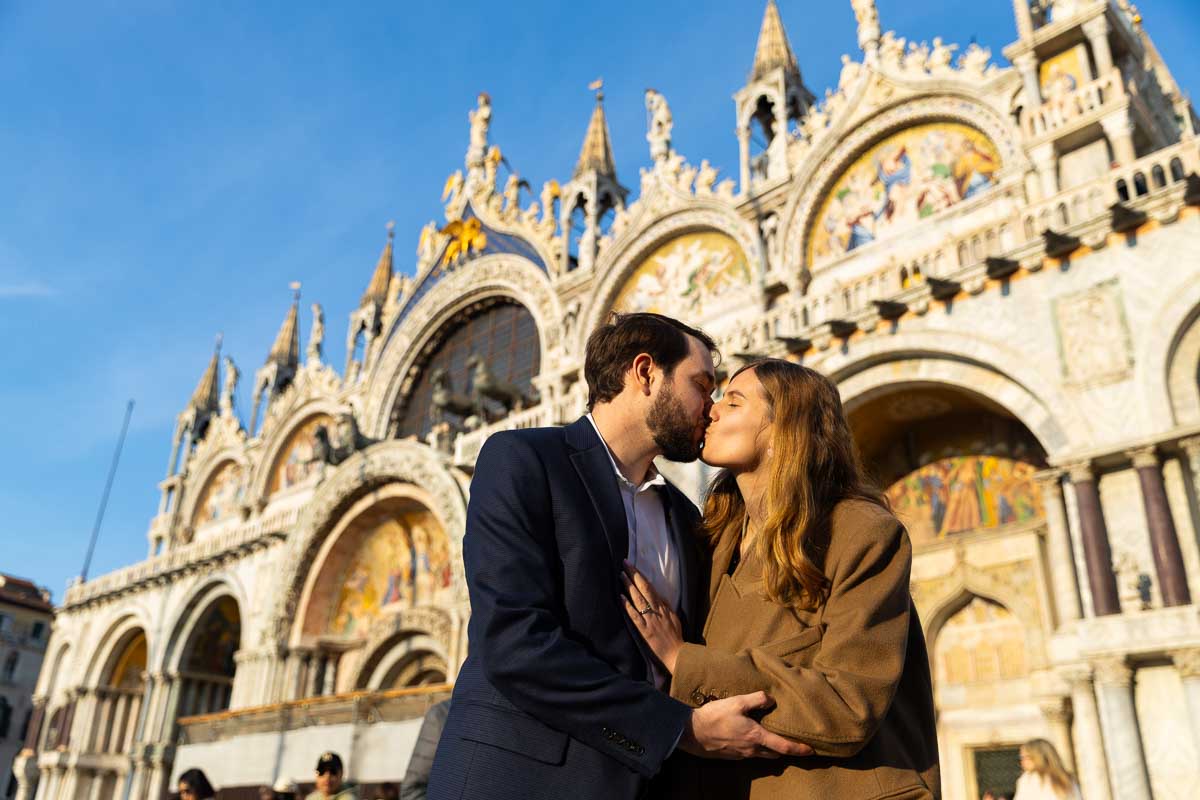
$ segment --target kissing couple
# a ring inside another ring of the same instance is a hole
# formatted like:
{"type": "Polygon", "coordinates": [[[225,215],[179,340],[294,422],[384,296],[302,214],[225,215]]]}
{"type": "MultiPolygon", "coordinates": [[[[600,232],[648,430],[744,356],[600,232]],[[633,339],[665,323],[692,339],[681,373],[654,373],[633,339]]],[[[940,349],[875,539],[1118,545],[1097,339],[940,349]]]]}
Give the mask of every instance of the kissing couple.
{"type": "Polygon", "coordinates": [[[778,359],[757,360],[734,372],[717,402],[716,346],[705,333],[664,315],[617,314],[588,337],[584,369],[590,413],[569,426],[499,432],[487,439],[474,467],[463,548],[471,606],[469,654],[459,674],[427,789],[430,800],[574,800],[843,798],[915,800],[941,796],[930,671],[923,634],[909,591],[911,548],[907,533],[863,474],[836,386],[813,369],[778,359]],[[702,513],[653,467],[656,456],[718,468],[702,513]]]}

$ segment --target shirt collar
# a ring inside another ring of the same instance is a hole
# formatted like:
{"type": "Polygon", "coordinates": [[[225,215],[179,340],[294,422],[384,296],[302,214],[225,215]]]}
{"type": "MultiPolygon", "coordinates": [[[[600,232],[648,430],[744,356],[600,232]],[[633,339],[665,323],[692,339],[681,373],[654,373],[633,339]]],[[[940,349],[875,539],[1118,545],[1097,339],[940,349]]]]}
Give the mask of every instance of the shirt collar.
{"type": "Polygon", "coordinates": [[[636,485],[622,473],[608,445],[598,427],[591,413],[585,416],[592,425],[604,446],[618,481],[626,486],[633,488],[638,493],[654,486],[666,486],[666,481],[652,462],[649,466],[646,479],[640,485],[636,485]]]}

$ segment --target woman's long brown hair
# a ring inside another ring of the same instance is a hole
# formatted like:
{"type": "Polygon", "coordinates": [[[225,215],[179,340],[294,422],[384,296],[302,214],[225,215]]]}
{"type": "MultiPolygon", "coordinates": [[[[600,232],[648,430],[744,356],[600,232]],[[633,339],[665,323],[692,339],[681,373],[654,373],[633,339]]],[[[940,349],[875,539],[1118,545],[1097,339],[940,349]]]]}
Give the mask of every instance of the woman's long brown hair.
{"type": "MultiPolygon", "coordinates": [[[[765,596],[782,605],[814,609],[826,601],[831,584],[822,569],[833,508],[842,500],[859,499],[887,508],[886,500],[866,479],[836,387],[827,377],[807,367],[778,359],[765,359],[746,364],[735,375],[752,369],[762,387],[768,406],[771,456],[768,461],[769,477],[764,503],[767,514],[754,546],[763,566],[765,596]]],[[[704,529],[713,544],[726,535],[737,535],[746,521],[746,505],[733,474],[726,469],[717,476],[705,501],[704,529]]]]}
{"type": "Polygon", "coordinates": [[[1072,793],[1075,783],[1074,776],[1066,769],[1058,752],[1050,742],[1044,739],[1034,739],[1025,743],[1021,748],[1029,757],[1033,764],[1033,771],[1040,775],[1051,784],[1053,790],[1059,797],[1068,798],[1072,793]]]}

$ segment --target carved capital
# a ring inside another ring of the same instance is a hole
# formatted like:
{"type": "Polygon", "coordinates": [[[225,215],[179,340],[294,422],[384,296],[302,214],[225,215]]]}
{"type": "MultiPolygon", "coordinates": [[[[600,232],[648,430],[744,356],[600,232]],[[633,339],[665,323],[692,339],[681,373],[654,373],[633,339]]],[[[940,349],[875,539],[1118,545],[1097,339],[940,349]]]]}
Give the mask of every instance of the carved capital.
{"type": "Polygon", "coordinates": [[[1174,651],[1169,654],[1181,678],[1186,679],[1200,677],[1200,647],[1196,647],[1174,651]]]}
{"type": "Polygon", "coordinates": [[[1186,455],[1193,466],[1200,465],[1200,436],[1194,436],[1179,440],[1178,445],[1186,455]]]}
{"type": "Polygon", "coordinates": [[[1043,492],[1056,492],[1061,496],[1061,479],[1064,474],[1064,470],[1052,467],[1036,472],[1033,477],[1041,488],[1043,492]]]}
{"type": "Polygon", "coordinates": [[[1110,25],[1106,16],[1100,15],[1084,22],[1080,27],[1084,34],[1091,40],[1096,40],[1106,36],[1110,29],[1110,25]]]}
{"type": "Polygon", "coordinates": [[[1133,676],[1133,671],[1124,656],[1113,656],[1097,659],[1092,662],[1095,670],[1095,681],[1097,685],[1128,688],[1132,686],[1133,676]]]}
{"type": "Polygon", "coordinates": [[[1071,482],[1076,484],[1095,480],[1095,476],[1091,462],[1087,460],[1068,464],[1066,468],[1071,482]]]}
{"type": "Polygon", "coordinates": [[[1072,716],[1072,711],[1067,697],[1050,697],[1039,700],[1039,708],[1044,718],[1053,725],[1066,725],[1070,723],[1072,716]]]}
{"type": "Polygon", "coordinates": [[[1156,447],[1157,446],[1151,445],[1130,450],[1126,453],[1135,468],[1158,468],[1160,463],[1156,447]]]}

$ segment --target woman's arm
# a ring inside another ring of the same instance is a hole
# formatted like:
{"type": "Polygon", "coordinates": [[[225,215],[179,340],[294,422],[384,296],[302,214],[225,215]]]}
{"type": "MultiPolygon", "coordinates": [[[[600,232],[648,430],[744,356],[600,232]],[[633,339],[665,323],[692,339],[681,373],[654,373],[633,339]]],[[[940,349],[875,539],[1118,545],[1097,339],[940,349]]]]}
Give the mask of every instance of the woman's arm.
{"type": "MultiPolygon", "coordinates": [[[[776,707],[761,722],[769,730],[811,745],[818,755],[846,757],[854,755],[871,739],[888,710],[904,669],[910,612],[909,580],[912,549],[903,528],[890,514],[854,515],[833,530],[828,568],[832,568],[830,594],[824,610],[819,650],[810,667],[798,667],[787,664],[788,653],[756,647],[733,654],[694,644],[683,644],[676,655],[671,695],[693,706],[711,698],[764,690],[776,701],[776,707]]],[[[797,636],[797,646],[812,644],[797,636]]]]}

